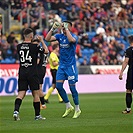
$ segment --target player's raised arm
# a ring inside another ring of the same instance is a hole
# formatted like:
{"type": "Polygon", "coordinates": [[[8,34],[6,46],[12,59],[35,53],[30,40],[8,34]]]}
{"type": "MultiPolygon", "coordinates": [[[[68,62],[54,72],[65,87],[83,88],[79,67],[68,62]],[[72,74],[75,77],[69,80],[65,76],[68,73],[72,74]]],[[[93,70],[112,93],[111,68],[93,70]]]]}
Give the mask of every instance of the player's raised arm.
{"type": "Polygon", "coordinates": [[[48,33],[45,38],[46,41],[51,41],[49,42],[54,41],[57,39],[53,36],[52,35],[54,30],[58,28],[59,28],[60,24],[61,23],[55,22],[52,27],[48,33]]]}
{"type": "Polygon", "coordinates": [[[37,36],[37,39],[41,42],[44,49],[44,53],[46,54],[50,53],[49,52],[48,48],[44,42],[43,37],[41,36],[37,36]]]}

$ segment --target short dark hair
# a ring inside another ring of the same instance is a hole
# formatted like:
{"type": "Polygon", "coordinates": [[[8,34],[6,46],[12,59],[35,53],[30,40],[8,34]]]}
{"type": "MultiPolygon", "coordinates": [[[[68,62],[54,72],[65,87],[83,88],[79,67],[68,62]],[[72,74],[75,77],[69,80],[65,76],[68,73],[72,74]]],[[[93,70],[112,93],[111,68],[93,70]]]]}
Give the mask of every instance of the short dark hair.
{"type": "Polygon", "coordinates": [[[52,47],[53,51],[54,50],[58,47],[58,44],[54,44],[52,47]]]}
{"type": "Polygon", "coordinates": [[[129,43],[133,43],[133,34],[131,35],[128,36],[129,43]]]}
{"type": "Polygon", "coordinates": [[[37,43],[41,42],[37,39],[33,39],[32,42],[39,42],[37,43]]]}
{"type": "Polygon", "coordinates": [[[15,34],[13,31],[9,34],[15,34]]]}
{"type": "Polygon", "coordinates": [[[27,35],[33,32],[34,31],[30,28],[26,28],[23,32],[24,35],[27,35]]]}
{"type": "Polygon", "coordinates": [[[62,21],[68,23],[72,26],[72,22],[68,20],[64,20],[66,21],[62,21]]]}

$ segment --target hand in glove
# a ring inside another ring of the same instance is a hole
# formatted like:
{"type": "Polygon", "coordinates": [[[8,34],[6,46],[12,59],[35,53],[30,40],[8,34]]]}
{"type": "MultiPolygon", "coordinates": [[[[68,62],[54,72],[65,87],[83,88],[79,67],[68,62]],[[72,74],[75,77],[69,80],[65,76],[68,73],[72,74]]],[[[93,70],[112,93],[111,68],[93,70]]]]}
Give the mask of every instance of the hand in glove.
{"type": "Polygon", "coordinates": [[[58,28],[59,28],[60,24],[61,23],[55,22],[54,23],[52,27],[52,31],[53,31],[58,28]]]}
{"type": "Polygon", "coordinates": [[[63,24],[65,29],[68,30],[68,23],[64,22],[63,24]]]}

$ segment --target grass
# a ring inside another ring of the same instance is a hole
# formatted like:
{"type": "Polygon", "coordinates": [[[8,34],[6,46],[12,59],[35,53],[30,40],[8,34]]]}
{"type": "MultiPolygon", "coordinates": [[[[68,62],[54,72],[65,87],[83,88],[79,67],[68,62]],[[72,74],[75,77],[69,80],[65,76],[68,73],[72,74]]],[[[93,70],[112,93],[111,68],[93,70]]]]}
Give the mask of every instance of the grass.
{"type": "MultiPolygon", "coordinates": [[[[41,110],[41,115],[46,117],[47,119],[44,121],[35,121],[34,118],[34,112],[32,104],[32,96],[26,96],[24,100],[20,109],[20,116],[21,120],[19,121],[14,121],[12,117],[14,106],[14,104],[15,96],[1,96],[0,99],[0,133],[38,133],[42,132],[47,133],[120,133],[132,133],[133,131],[133,115],[131,114],[127,114],[125,115],[120,112],[124,109],[125,109],[125,93],[104,93],[102,94],[80,94],[79,96],[80,100],[80,104],[82,112],[81,116],[77,119],[72,119],[73,113],[68,116],[67,118],[63,118],[61,117],[65,110],[65,105],[62,103],[58,103],[57,95],[51,95],[50,99],[50,104],[47,104],[47,109],[45,110],[41,110]]],[[[73,104],[72,100],[71,95],[69,95],[69,99],[73,104]]]]}

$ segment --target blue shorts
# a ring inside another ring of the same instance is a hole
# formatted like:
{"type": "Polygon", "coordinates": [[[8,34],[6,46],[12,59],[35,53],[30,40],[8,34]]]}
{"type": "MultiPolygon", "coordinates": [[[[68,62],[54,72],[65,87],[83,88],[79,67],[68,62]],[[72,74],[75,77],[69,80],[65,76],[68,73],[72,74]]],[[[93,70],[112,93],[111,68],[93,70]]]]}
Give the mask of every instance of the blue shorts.
{"type": "Polygon", "coordinates": [[[75,84],[78,80],[78,74],[76,65],[72,65],[70,66],[59,66],[57,72],[56,76],[56,80],[68,80],[69,84],[75,84]]]}

